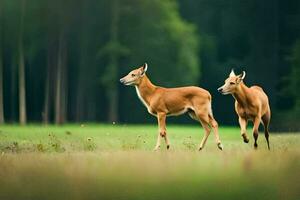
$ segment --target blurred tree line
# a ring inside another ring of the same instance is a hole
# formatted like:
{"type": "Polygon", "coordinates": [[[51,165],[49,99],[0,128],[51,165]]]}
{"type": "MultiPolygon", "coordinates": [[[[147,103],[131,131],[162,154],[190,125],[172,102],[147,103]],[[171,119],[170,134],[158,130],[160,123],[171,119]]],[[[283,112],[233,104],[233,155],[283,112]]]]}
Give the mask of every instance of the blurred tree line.
{"type": "MultiPolygon", "coordinates": [[[[156,121],[148,115],[136,96],[134,89],[125,87],[118,83],[119,78],[137,66],[147,62],[149,66],[148,75],[155,84],[168,87],[187,85],[198,85],[209,90],[213,96],[213,105],[216,117],[221,124],[236,124],[232,97],[219,95],[215,89],[223,83],[231,68],[247,71],[246,84],[260,84],[268,93],[275,118],[280,119],[281,114],[290,115],[291,112],[298,116],[295,110],[299,109],[300,95],[296,92],[299,86],[300,51],[299,47],[300,33],[299,23],[300,3],[296,0],[253,0],[249,1],[231,0],[101,0],[42,0],[0,0],[0,122],[19,122],[24,125],[28,122],[54,123],[95,121],[110,122],[136,123],[156,121]]],[[[185,117],[171,120],[177,122],[188,121],[185,117]]]]}
{"type": "Polygon", "coordinates": [[[214,104],[215,114],[223,123],[228,124],[236,123],[237,119],[231,117],[236,115],[234,115],[233,97],[220,97],[215,89],[219,86],[228,74],[231,68],[234,68],[240,72],[244,69],[247,73],[245,82],[249,85],[256,84],[262,86],[268,95],[270,100],[273,118],[271,123],[273,129],[283,129],[287,130],[300,129],[300,112],[294,111],[299,109],[299,98],[296,94],[298,90],[300,77],[298,73],[300,66],[298,61],[300,57],[299,50],[297,54],[297,42],[300,38],[300,1],[294,0],[252,0],[248,1],[230,0],[226,1],[216,0],[180,0],[180,10],[184,18],[196,25],[200,35],[200,49],[199,56],[201,60],[203,68],[201,70],[202,76],[199,82],[210,90],[215,98],[214,104]],[[210,80],[213,76],[215,81],[210,80]]]}

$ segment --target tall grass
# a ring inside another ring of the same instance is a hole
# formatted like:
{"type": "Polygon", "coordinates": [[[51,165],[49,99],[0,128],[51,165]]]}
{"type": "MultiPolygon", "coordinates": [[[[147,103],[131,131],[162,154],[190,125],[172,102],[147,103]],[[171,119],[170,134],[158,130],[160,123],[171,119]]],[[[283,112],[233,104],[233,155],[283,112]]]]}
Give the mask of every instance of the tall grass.
{"type": "Polygon", "coordinates": [[[0,134],[0,199],[161,199],[299,199],[300,193],[300,148],[300,135],[294,134],[283,134],[271,135],[271,151],[268,151],[262,133],[259,139],[259,149],[254,151],[251,144],[244,144],[241,139],[237,128],[220,128],[220,134],[225,147],[224,151],[219,151],[214,143],[212,134],[204,150],[200,152],[196,151],[204,131],[197,126],[172,126],[168,128],[172,146],[170,151],[166,151],[164,147],[160,152],[153,152],[158,127],[152,126],[130,126],[88,125],[83,126],[77,125],[71,125],[59,127],[51,126],[46,127],[35,125],[26,127],[10,126],[2,126],[0,134]]]}

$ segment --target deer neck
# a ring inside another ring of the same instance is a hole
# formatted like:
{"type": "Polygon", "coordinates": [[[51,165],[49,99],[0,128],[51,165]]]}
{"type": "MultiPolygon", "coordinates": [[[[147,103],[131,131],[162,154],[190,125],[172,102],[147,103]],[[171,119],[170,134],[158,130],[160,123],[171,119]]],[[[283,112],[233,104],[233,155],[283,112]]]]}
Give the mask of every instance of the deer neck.
{"type": "Polygon", "coordinates": [[[139,84],[135,86],[137,94],[140,99],[144,105],[148,108],[150,104],[151,97],[152,97],[155,91],[156,87],[156,86],[152,84],[148,77],[145,75],[144,75],[141,80],[140,84],[139,84]]]}
{"type": "Polygon", "coordinates": [[[241,106],[245,106],[247,103],[247,90],[249,89],[242,81],[239,86],[233,94],[232,94],[233,96],[236,100],[241,106]]]}

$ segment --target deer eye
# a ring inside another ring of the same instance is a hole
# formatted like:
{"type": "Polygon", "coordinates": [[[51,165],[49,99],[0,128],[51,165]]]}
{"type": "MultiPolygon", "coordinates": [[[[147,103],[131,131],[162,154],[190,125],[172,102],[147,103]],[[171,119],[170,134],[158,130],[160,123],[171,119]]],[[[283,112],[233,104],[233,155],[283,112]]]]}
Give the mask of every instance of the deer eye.
{"type": "Polygon", "coordinates": [[[131,74],[132,77],[135,77],[135,74],[131,74]]]}
{"type": "Polygon", "coordinates": [[[230,85],[234,85],[235,83],[234,82],[230,82],[230,85]]]}

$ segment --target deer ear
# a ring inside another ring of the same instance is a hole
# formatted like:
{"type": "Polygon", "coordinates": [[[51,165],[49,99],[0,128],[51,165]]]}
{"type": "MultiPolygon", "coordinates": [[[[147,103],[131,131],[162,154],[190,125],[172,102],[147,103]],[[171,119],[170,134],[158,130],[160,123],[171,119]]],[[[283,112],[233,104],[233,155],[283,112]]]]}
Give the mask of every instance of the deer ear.
{"type": "Polygon", "coordinates": [[[242,75],[241,73],[238,77],[238,83],[239,83],[244,80],[245,76],[246,76],[246,72],[244,71],[243,70],[242,75]]]}
{"type": "Polygon", "coordinates": [[[147,63],[146,62],[143,66],[143,69],[144,73],[147,71],[148,67],[147,63]]]}
{"type": "Polygon", "coordinates": [[[142,67],[141,77],[142,76],[144,76],[146,72],[148,67],[147,63],[145,63],[142,67]]]}
{"type": "Polygon", "coordinates": [[[236,76],[233,69],[232,69],[229,75],[229,77],[235,77],[236,76]]]}
{"type": "Polygon", "coordinates": [[[245,70],[244,72],[243,70],[242,74],[239,75],[240,79],[243,80],[245,78],[246,74],[245,70]]]}

